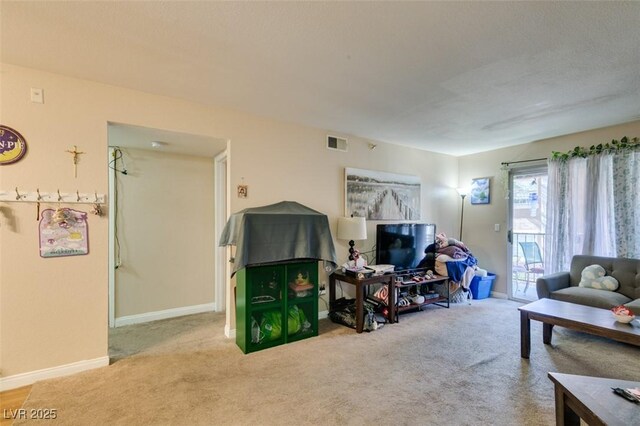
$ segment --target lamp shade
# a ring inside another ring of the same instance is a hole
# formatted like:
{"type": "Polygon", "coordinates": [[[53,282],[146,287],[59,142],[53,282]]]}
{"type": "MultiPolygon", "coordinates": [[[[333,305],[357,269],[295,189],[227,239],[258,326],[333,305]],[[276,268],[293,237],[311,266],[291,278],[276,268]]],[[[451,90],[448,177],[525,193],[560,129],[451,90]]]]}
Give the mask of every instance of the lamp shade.
{"type": "Polygon", "coordinates": [[[463,197],[467,195],[469,192],[469,188],[467,187],[458,187],[457,190],[458,194],[463,197]]]}
{"type": "Polygon", "coordinates": [[[363,240],[367,239],[366,219],[363,217],[340,217],[338,220],[337,238],[344,240],[363,240]]]}

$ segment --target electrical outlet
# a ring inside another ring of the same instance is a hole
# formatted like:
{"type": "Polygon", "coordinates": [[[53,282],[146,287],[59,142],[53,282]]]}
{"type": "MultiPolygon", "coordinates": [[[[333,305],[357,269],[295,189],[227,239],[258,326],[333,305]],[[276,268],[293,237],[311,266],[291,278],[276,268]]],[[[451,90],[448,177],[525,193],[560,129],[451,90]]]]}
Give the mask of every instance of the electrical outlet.
{"type": "Polygon", "coordinates": [[[322,283],[319,288],[319,295],[325,295],[326,293],[326,284],[324,283],[322,283]]]}

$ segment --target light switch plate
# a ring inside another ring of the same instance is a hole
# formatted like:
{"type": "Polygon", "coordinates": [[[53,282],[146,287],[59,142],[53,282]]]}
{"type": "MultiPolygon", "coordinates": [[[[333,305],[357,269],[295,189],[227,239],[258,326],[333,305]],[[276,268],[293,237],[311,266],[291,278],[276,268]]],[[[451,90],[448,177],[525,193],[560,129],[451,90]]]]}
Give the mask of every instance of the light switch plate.
{"type": "Polygon", "coordinates": [[[31,102],[34,103],[38,103],[43,104],[44,102],[43,89],[37,88],[31,88],[30,95],[31,93],[31,102]]]}

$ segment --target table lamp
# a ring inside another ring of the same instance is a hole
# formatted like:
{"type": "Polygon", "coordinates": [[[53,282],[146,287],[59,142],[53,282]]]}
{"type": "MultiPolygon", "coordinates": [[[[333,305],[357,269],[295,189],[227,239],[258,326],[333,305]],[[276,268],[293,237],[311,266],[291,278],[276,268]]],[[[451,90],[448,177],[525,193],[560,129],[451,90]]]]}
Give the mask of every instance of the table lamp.
{"type": "Polygon", "coordinates": [[[354,240],[363,240],[367,239],[366,219],[363,217],[339,217],[338,222],[337,239],[349,240],[349,260],[354,261],[354,247],[355,243],[354,240]]]}

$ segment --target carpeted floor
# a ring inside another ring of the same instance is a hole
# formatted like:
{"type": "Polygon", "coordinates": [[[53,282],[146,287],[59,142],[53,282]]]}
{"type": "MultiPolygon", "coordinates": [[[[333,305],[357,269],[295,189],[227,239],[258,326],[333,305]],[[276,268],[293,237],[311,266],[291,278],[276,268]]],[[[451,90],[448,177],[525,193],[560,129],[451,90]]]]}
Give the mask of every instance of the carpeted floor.
{"type": "Polygon", "coordinates": [[[530,361],[521,359],[520,352],[518,304],[507,300],[485,299],[466,304],[455,304],[449,309],[429,307],[424,311],[401,316],[398,324],[388,325],[377,331],[358,335],[352,330],[322,319],[319,337],[246,355],[230,340],[223,337],[224,314],[202,314],[115,329],[110,337],[113,365],[72,376],[36,383],[24,408],[58,408],[56,424],[73,425],[102,424],[130,425],[147,424],[162,425],[237,424],[281,425],[286,424],[333,425],[337,424],[454,425],[554,425],[553,385],[546,375],[551,371],[640,381],[640,348],[555,327],[552,346],[542,345],[542,325],[532,320],[532,349],[530,361]]]}

